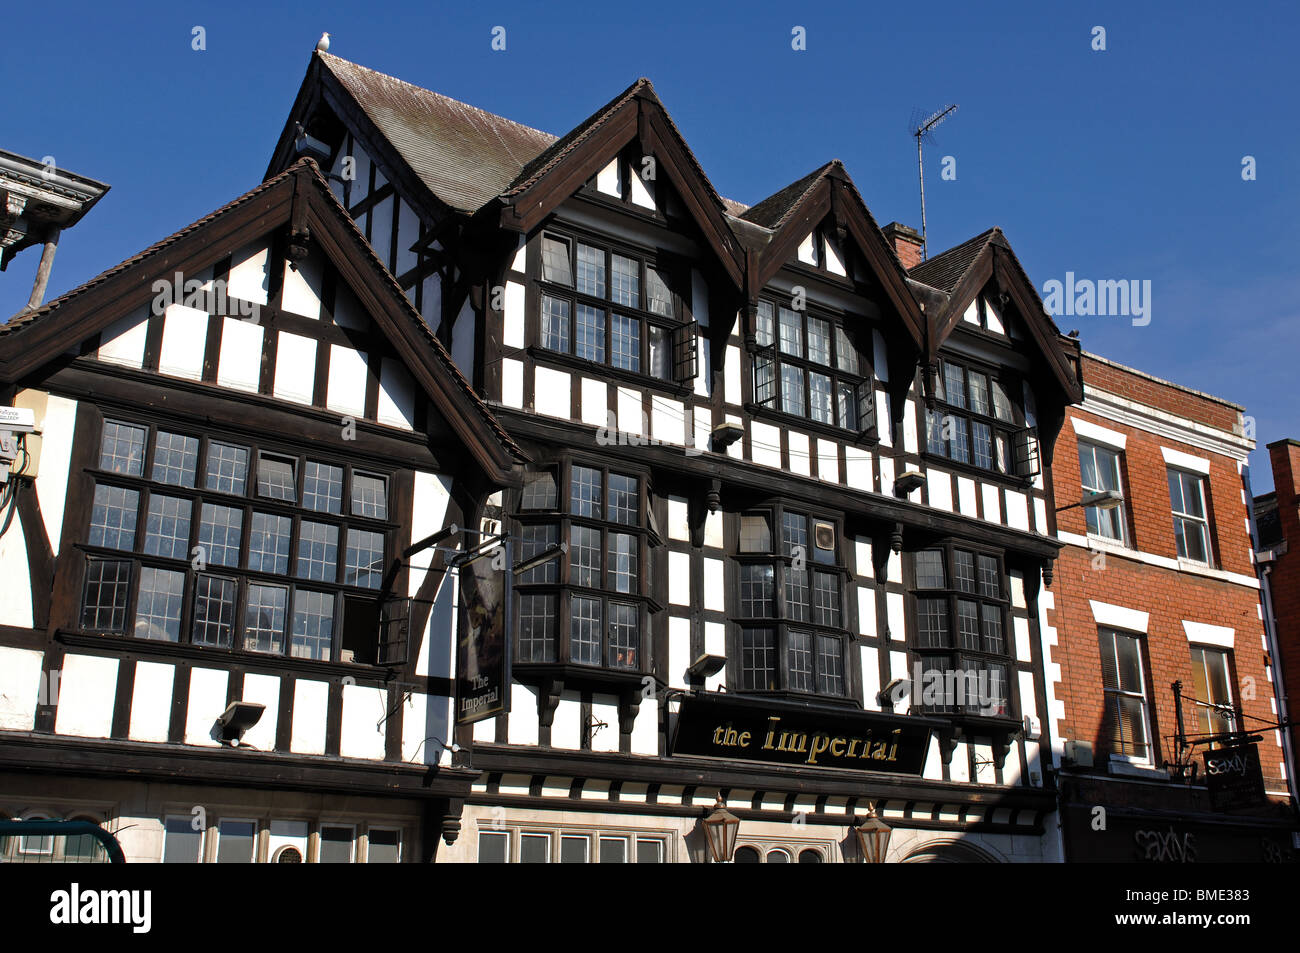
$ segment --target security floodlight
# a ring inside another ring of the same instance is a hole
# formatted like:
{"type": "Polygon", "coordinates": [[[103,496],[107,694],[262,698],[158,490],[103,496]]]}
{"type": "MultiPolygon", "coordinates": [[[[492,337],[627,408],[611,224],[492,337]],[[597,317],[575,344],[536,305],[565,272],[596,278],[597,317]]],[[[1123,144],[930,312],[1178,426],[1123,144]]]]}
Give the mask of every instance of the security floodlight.
{"type": "Polygon", "coordinates": [[[720,655],[702,654],[689,666],[686,673],[691,683],[697,683],[720,672],[725,665],[727,660],[725,656],[720,655]]]}
{"type": "Polygon", "coordinates": [[[926,481],[924,475],[918,471],[908,470],[897,477],[894,482],[896,495],[906,496],[923,486],[926,481]]]}
{"type": "Polygon", "coordinates": [[[734,443],[742,438],[745,432],[742,425],[733,421],[726,421],[714,427],[711,433],[711,447],[716,452],[721,452],[734,443]]]}
{"type": "Polygon", "coordinates": [[[1095,507],[1100,510],[1108,511],[1115,509],[1124,503],[1124,497],[1121,491],[1113,489],[1086,492],[1078,502],[1057,508],[1057,512],[1079,507],[1095,507]]]}
{"type": "Polygon", "coordinates": [[[895,678],[877,693],[877,701],[881,706],[897,704],[907,698],[911,691],[911,680],[906,678],[895,678]]]}
{"type": "Polygon", "coordinates": [[[217,719],[217,723],[221,730],[221,741],[234,747],[239,745],[245,732],[258,723],[265,709],[264,704],[236,701],[231,703],[217,719]]]}

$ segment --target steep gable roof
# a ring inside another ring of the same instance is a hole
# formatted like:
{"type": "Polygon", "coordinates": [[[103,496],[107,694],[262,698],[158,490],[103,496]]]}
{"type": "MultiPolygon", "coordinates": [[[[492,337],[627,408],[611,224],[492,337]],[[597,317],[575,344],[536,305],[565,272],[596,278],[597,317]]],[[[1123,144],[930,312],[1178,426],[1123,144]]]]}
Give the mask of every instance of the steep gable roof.
{"type": "Polygon", "coordinates": [[[523,454],[461,373],[444,347],[427,327],[338,201],[312,159],[304,159],[245,194],[34,311],[18,316],[0,328],[0,382],[14,382],[65,352],[71,342],[85,340],[152,297],[152,279],[160,274],[197,273],[223,256],[229,249],[259,238],[280,225],[301,221],[341,274],[363,296],[362,305],[410,363],[413,375],[489,475],[502,481],[523,454]]]}
{"type": "Polygon", "coordinates": [[[780,228],[795,209],[822,178],[839,160],[833,160],[824,165],[746,210],[737,217],[762,227],[774,230],[780,228]]]}
{"type": "Polygon", "coordinates": [[[995,227],[930,258],[907,271],[910,278],[950,294],[992,237],[999,230],[995,227]]]}

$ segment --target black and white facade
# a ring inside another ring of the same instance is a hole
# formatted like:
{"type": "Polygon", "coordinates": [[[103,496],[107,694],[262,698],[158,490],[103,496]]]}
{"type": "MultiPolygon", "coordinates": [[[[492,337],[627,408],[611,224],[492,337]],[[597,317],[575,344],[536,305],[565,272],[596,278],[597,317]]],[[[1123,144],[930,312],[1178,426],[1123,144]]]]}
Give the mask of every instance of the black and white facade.
{"type": "Polygon", "coordinates": [[[438,860],[701,860],[698,820],[719,794],[741,819],[742,860],[854,861],[850,824],[872,806],[895,830],[889,859],[1055,860],[1059,852],[1044,733],[1058,705],[1042,578],[1054,559],[1052,506],[1042,477],[1066,405],[1081,399],[1077,344],[1058,334],[1001,232],[995,229],[907,272],[840,163],[834,161],[751,208],[719,197],[645,79],[559,139],[327,55],[316,55],[271,163],[273,175],[309,148],[332,170],[332,187],[424,318],[530,460],[521,483],[492,496],[479,519],[512,534],[520,559],[565,542],[566,554],[515,579],[512,711],[460,732],[477,777],[465,807],[465,832],[438,860]],[[739,719],[826,719],[804,742],[838,748],[841,758],[771,760],[768,753],[726,744],[729,704],[739,719]],[[889,734],[911,724],[925,729],[916,771],[871,770],[867,743],[848,758],[851,732],[889,734]],[[696,700],[721,717],[713,750],[682,750],[683,714],[696,700]],[[987,698],[924,695],[923,684],[955,672],[978,675],[987,698]],[[687,672],[703,655],[726,658],[720,670],[694,678],[687,672]]]}
{"type": "MultiPolygon", "coordinates": [[[[33,409],[37,426],[7,483],[0,546],[0,812],[8,818],[90,819],[117,834],[128,861],[396,862],[428,859],[458,832],[460,807],[477,775],[450,761],[452,670],[458,610],[445,552],[429,549],[403,559],[410,544],[476,512],[490,492],[511,481],[522,457],[397,288],[311,162],[304,160],[219,210],[55,301],[0,328],[0,403],[33,409]],[[223,743],[219,718],[233,701],[264,707],[237,747],[223,743]]],[[[15,837],[3,849],[16,855],[71,851],[53,838],[15,837]]]]}

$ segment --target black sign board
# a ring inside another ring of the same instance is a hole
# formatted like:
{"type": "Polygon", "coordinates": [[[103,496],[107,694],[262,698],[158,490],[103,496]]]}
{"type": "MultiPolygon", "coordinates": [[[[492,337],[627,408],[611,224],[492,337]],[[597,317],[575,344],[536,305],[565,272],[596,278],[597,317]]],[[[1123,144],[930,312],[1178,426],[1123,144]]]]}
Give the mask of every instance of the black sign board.
{"type": "Polygon", "coordinates": [[[921,774],[928,749],[932,725],[916,719],[851,711],[806,708],[788,704],[768,704],[689,694],[681,699],[673,741],[673,754],[899,774],[921,774]]]}
{"type": "Polygon", "coordinates": [[[465,612],[458,641],[456,681],[456,725],[467,725],[509,711],[510,664],[507,616],[509,601],[509,557],[504,544],[483,552],[464,563],[459,570],[461,599],[465,612]]]}
{"type": "Polygon", "coordinates": [[[1252,743],[1231,747],[1204,751],[1205,774],[1211,808],[1218,812],[1226,812],[1244,808],[1256,807],[1267,803],[1257,745],[1252,743]]]}

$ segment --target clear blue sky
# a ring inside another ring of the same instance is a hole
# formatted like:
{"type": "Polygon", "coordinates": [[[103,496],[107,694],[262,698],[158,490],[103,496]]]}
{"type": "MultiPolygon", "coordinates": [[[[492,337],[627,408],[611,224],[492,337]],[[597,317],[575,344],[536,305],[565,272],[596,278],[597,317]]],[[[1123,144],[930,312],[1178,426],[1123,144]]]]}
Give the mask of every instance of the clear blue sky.
{"type": "MultiPolygon", "coordinates": [[[[1300,125],[1296,121],[1298,11],[1294,4],[1112,3],[741,4],[719,10],[698,2],[588,4],[319,2],[308,4],[142,2],[126,8],[71,0],[58,6],[8,3],[5,54],[0,60],[0,146],[112,184],[112,191],[60,244],[50,291],[58,295],[257,184],[321,32],[330,31],[336,54],[559,135],[642,75],[649,76],[720,193],[752,204],[831,158],[842,158],[879,222],[919,223],[915,153],[906,125],[915,110],[960,103],[925,156],[931,250],[946,248],[996,224],[1003,228],[1038,288],[1054,277],[1151,280],[1151,324],[1141,328],[1120,317],[1061,318],[1093,352],[1242,404],[1255,419],[1259,444],[1300,433],[1294,366],[1300,351],[1300,125]],[[1257,159],[1257,181],[1242,181],[1241,162],[1247,154],[1257,159]],[[506,26],[507,51],[491,51],[491,30],[506,26]],[[794,25],[807,28],[807,51],[790,49],[794,25]],[[939,178],[944,155],[956,158],[956,181],[939,178]],[[1105,27],[1107,51],[1092,51],[1092,28],[1105,27]],[[190,48],[195,25],[206,28],[206,51],[190,48]]],[[[0,317],[26,303],[38,255],[29,249],[0,278],[0,317]]],[[[1265,452],[1255,453],[1252,470],[1256,492],[1272,486],[1265,452]]]]}

